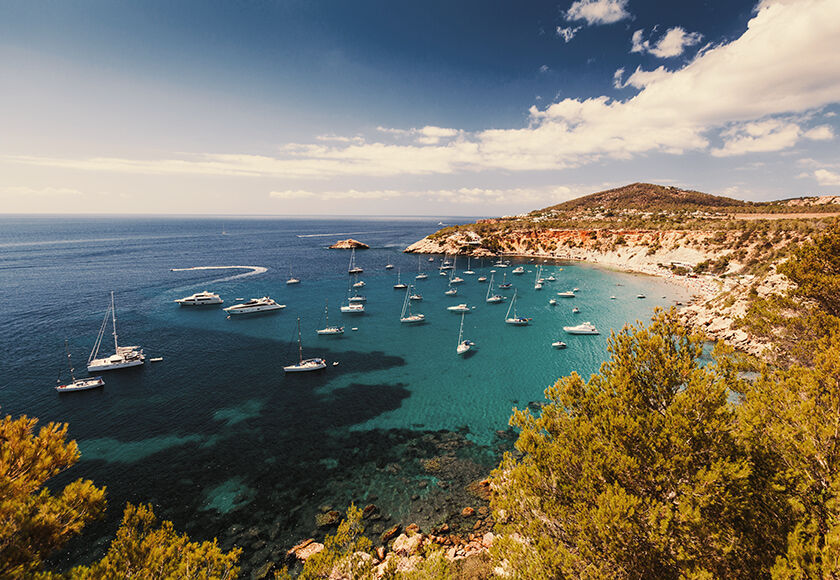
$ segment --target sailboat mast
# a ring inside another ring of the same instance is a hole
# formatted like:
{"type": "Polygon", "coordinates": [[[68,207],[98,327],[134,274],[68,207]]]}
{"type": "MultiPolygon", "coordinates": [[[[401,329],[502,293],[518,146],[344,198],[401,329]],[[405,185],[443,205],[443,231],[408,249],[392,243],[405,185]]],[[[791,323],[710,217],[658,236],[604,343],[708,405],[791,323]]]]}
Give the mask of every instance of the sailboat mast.
{"type": "Polygon", "coordinates": [[[115,348],[115,353],[119,352],[118,351],[118,345],[116,327],[115,314],[114,293],[115,292],[111,291],[111,307],[112,319],[113,333],[115,348]]]}
{"type": "Polygon", "coordinates": [[[68,363],[72,381],[75,382],[74,369],[72,363],[71,355],[69,349],[68,341],[66,339],[65,341],[65,348],[68,360],[68,363]]]}
{"type": "Polygon", "coordinates": [[[458,341],[458,345],[460,345],[462,341],[462,339],[463,325],[465,312],[462,312],[462,316],[460,324],[458,341]]]}
{"type": "Polygon", "coordinates": [[[297,320],[298,332],[299,354],[299,359],[301,365],[303,361],[302,356],[302,349],[301,334],[300,319],[298,316],[297,320]]]}

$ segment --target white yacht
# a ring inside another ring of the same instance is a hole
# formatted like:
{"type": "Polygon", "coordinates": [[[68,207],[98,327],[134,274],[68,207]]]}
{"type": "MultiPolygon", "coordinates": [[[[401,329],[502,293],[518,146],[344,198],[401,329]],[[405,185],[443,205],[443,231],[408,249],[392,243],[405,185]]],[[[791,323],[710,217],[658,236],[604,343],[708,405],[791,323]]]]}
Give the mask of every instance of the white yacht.
{"type": "Polygon", "coordinates": [[[448,296],[453,296],[457,295],[457,288],[451,287],[443,293],[448,296]]]}
{"type": "Polygon", "coordinates": [[[71,381],[63,385],[59,379],[55,388],[60,393],[87,390],[101,387],[105,384],[102,378],[98,376],[82,378],[77,379],[74,374],[74,369],[72,365],[72,361],[67,341],[65,341],[65,348],[68,362],[71,381]]]}
{"type": "Polygon", "coordinates": [[[423,296],[419,293],[417,292],[413,292],[415,293],[410,294],[409,299],[415,301],[421,301],[423,300],[423,296]]]}
{"type": "Polygon", "coordinates": [[[549,305],[554,306],[558,305],[557,304],[557,300],[553,298],[549,300],[549,305]]]}
{"type": "Polygon", "coordinates": [[[298,333],[299,357],[299,363],[286,366],[283,367],[285,373],[294,372],[302,372],[320,370],[326,368],[326,361],[322,358],[315,358],[303,359],[302,354],[302,346],[300,326],[300,318],[297,319],[298,333]]]}
{"type": "Polygon", "coordinates": [[[366,297],[357,294],[348,298],[348,302],[353,303],[363,303],[367,301],[366,297]]]}
{"type": "Polygon", "coordinates": [[[459,304],[454,306],[450,306],[446,308],[449,311],[459,313],[470,313],[471,311],[467,304],[459,304]]]}
{"type": "Polygon", "coordinates": [[[385,267],[386,270],[389,270],[394,268],[394,265],[389,263],[385,267]]]}
{"type": "Polygon", "coordinates": [[[572,313],[576,314],[580,313],[580,312],[579,308],[575,307],[574,309],[573,307],[572,313]]]}
{"type": "Polygon", "coordinates": [[[517,315],[515,306],[517,295],[515,292],[513,299],[512,299],[505,317],[505,324],[517,325],[522,326],[530,324],[532,319],[530,318],[519,316],[517,315]],[[513,315],[511,317],[511,311],[513,311],[513,315]]]}
{"type": "Polygon", "coordinates": [[[567,346],[565,342],[559,340],[552,343],[552,347],[556,349],[565,349],[567,346]]]}
{"type": "Polygon", "coordinates": [[[340,308],[340,313],[351,314],[365,314],[365,308],[364,303],[360,302],[351,302],[346,305],[342,305],[340,308]]]}
{"type": "Polygon", "coordinates": [[[486,297],[486,302],[489,303],[493,303],[493,304],[502,302],[505,298],[504,296],[497,294],[493,294],[493,274],[491,274],[490,283],[489,281],[486,297]]]}
{"type": "Polygon", "coordinates": [[[215,305],[222,304],[223,302],[219,295],[205,290],[205,291],[193,294],[193,295],[174,300],[177,303],[182,306],[192,306],[215,305]]]}
{"type": "Polygon", "coordinates": [[[87,372],[114,370],[142,365],[146,359],[142,349],[138,346],[119,346],[116,328],[114,294],[112,290],[110,306],[106,312],[96,340],[87,363],[87,372]],[[97,358],[110,314],[112,325],[112,333],[114,338],[115,354],[102,358],[97,358]]]}
{"type": "Polygon", "coordinates": [[[400,318],[400,323],[421,323],[425,321],[425,316],[422,314],[411,314],[410,288],[407,288],[403,306],[400,318]]]}
{"type": "Polygon", "coordinates": [[[450,284],[460,284],[464,282],[465,281],[463,278],[456,276],[450,280],[450,284]]]}
{"type": "Polygon", "coordinates": [[[637,299],[645,299],[646,297],[646,295],[644,294],[638,294],[637,297],[637,299]]]}
{"type": "Polygon", "coordinates": [[[463,355],[471,349],[475,344],[475,343],[469,340],[463,340],[463,332],[464,312],[462,315],[459,331],[458,343],[456,349],[457,355],[463,355]]]}
{"type": "Polygon", "coordinates": [[[254,298],[245,302],[228,307],[224,309],[230,315],[238,315],[277,311],[285,308],[286,304],[279,304],[267,295],[261,298],[254,298]]]}
{"type": "Polygon", "coordinates": [[[556,277],[552,274],[545,279],[548,281],[556,281],[556,277]]]}
{"type": "Polygon", "coordinates": [[[354,288],[361,288],[367,285],[366,284],[363,280],[360,280],[352,284],[353,289],[354,288]]]}
{"type": "Polygon", "coordinates": [[[317,329],[316,332],[319,335],[328,335],[326,336],[342,335],[344,332],[344,326],[329,326],[328,309],[328,302],[325,302],[325,322],[326,326],[321,329],[317,329]]]}
{"type": "Polygon", "coordinates": [[[478,277],[477,280],[479,282],[485,282],[487,281],[487,277],[482,275],[483,276],[478,277]]]}
{"type": "Polygon", "coordinates": [[[351,248],[351,256],[350,261],[348,267],[348,274],[352,275],[359,274],[363,272],[363,268],[356,265],[355,256],[355,248],[351,248]]]}
{"type": "Polygon", "coordinates": [[[596,327],[590,322],[585,322],[575,326],[564,326],[563,330],[569,334],[584,335],[596,335],[600,334],[596,327]]]}
{"type": "Polygon", "coordinates": [[[520,266],[519,266],[512,270],[512,274],[519,275],[526,273],[524,267],[520,266]]]}
{"type": "Polygon", "coordinates": [[[292,270],[290,266],[289,271],[289,277],[286,282],[287,285],[299,284],[300,280],[295,277],[292,273],[292,270]]]}
{"type": "Polygon", "coordinates": [[[559,296],[565,298],[572,298],[576,297],[575,293],[572,291],[565,291],[563,292],[557,292],[557,296],[559,296]]]}

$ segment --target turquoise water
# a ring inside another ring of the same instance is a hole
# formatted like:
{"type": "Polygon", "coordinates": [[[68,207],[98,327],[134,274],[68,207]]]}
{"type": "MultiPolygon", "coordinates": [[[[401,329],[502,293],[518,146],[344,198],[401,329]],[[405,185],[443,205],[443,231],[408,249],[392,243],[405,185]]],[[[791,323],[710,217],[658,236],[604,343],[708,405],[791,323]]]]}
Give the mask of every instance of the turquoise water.
{"type": "Polygon", "coordinates": [[[506,274],[518,290],[517,313],[534,319],[530,326],[516,327],[503,323],[508,304],[485,304],[486,285],[476,280],[492,268],[473,262],[474,276],[464,275],[455,297],[444,296],[448,281],[423,256],[420,264],[430,277],[415,284],[425,299],[411,307],[427,316],[425,325],[399,324],[405,292],[392,289],[399,268],[402,280],[414,283],[419,258],[401,253],[402,248],[437,229],[437,220],[317,220],[209,219],[3,218],[0,230],[0,314],[8,324],[0,348],[4,355],[0,399],[4,412],[67,422],[82,451],[82,461],[58,480],[87,477],[109,488],[109,517],[75,542],[62,561],[69,563],[93,558],[117,524],[124,501],[151,501],[157,512],[198,538],[218,536],[224,546],[245,545],[247,569],[305,536],[323,534],[313,523],[319,506],[376,502],[384,516],[370,526],[373,534],[395,521],[435,522],[469,499],[463,489],[468,482],[485,475],[513,440],[506,424],[512,409],[543,399],[543,389],[572,370],[588,377],[606,358],[609,332],[635,320],[647,320],[656,306],[668,306],[685,295],[656,278],[615,272],[578,264],[546,264],[542,275],[558,277],[541,291],[533,290],[536,265],[523,260],[525,275],[506,274]],[[69,338],[76,366],[82,370],[112,289],[116,292],[118,327],[122,344],[141,344],[149,357],[165,358],[142,368],[105,373],[105,389],[59,396],[51,388],[62,363],[64,338],[69,338]],[[288,307],[276,314],[228,319],[220,309],[179,308],[172,300],[205,289],[220,293],[226,304],[268,294],[288,307]],[[325,249],[348,233],[373,247],[356,253],[368,299],[364,316],[341,315],[337,309],[347,294],[349,252],[325,249]],[[325,371],[284,376],[282,367],[297,360],[296,318],[301,317],[304,356],[323,356],[330,363],[325,371]],[[477,343],[465,358],[455,354],[461,316],[444,308],[464,302],[476,308],[465,316],[464,337],[477,343]],[[590,320],[602,331],[600,336],[569,336],[560,327],[590,320]],[[328,300],[331,322],[346,325],[342,337],[317,336],[328,300]],[[244,270],[198,270],[174,272],[170,269],[228,265],[267,267],[264,273],[243,276],[244,270]],[[556,298],[556,292],[580,288],[574,299],[556,298]],[[431,471],[424,461],[440,459],[445,469],[431,471]],[[302,284],[286,286],[290,266],[302,284]],[[559,337],[569,345],[562,351],[550,347],[559,337]]]}

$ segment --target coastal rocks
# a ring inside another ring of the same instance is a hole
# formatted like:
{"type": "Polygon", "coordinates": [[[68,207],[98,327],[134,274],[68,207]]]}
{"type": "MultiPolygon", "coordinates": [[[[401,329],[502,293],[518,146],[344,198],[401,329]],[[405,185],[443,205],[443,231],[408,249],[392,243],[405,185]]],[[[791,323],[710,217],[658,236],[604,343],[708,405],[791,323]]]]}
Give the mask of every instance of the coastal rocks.
{"type": "Polygon", "coordinates": [[[383,545],[388,543],[392,539],[398,535],[401,529],[401,524],[396,524],[391,528],[382,533],[380,537],[380,541],[383,545]]]}
{"type": "Polygon", "coordinates": [[[330,249],[369,249],[369,245],[363,243],[353,239],[347,239],[345,240],[340,240],[335,243],[328,248],[330,249]]]}
{"type": "Polygon", "coordinates": [[[305,540],[294,546],[287,552],[287,556],[298,560],[301,562],[305,562],[308,558],[324,549],[324,544],[316,542],[311,538],[306,540],[305,540]]]}
{"type": "Polygon", "coordinates": [[[393,552],[403,555],[412,555],[418,552],[423,544],[424,536],[421,534],[416,533],[410,535],[402,534],[395,539],[391,548],[393,552]]]}
{"type": "Polygon", "coordinates": [[[320,513],[315,516],[316,525],[319,527],[328,527],[337,525],[341,522],[342,518],[342,513],[336,510],[332,510],[325,513],[320,513]]]}
{"type": "Polygon", "coordinates": [[[491,492],[490,483],[490,479],[486,478],[481,480],[470,483],[467,487],[467,491],[479,498],[486,501],[489,501],[491,492]]]}
{"type": "Polygon", "coordinates": [[[470,517],[474,515],[475,513],[475,509],[471,507],[466,507],[461,511],[461,515],[464,517],[470,517]]]}

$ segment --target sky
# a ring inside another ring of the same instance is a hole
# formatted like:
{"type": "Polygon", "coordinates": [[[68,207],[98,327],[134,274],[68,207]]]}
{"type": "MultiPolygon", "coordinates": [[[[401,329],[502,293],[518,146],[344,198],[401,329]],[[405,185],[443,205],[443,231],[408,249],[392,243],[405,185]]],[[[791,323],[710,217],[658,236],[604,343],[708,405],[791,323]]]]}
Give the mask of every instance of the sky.
{"type": "Polygon", "coordinates": [[[0,213],[287,215],[510,215],[548,206],[574,197],[642,180],[755,201],[840,193],[840,0],[699,0],[686,3],[655,0],[576,0],[515,2],[511,0],[426,0],[422,2],[311,0],[137,0],[0,0],[0,213]]]}

